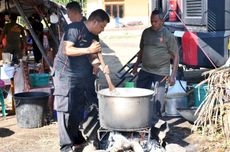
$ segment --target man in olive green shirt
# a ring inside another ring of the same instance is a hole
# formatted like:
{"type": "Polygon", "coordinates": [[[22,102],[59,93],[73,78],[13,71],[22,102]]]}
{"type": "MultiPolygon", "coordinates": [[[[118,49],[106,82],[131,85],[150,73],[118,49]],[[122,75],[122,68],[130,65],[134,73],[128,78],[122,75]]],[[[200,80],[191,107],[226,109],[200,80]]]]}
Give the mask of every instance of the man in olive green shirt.
{"type": "Polygon", "coordinates": [[[3,29],[3,35],[5,35],[6,39],[6,45],[4,49],[4,53],[9,53],[13,55],[13,62],[17,62],[18,59],[22,58],[23,54],[24,53],[22,48],[24,47],[25,37],[24,28],[20,25],[16,23],[17,17],[17,15],[15,14],[11,14],[10,17],[11,22],[5,25],[3,29]]]}
{"type": "Polygon", "coordinates": [[[139,71],[136,87],[142,88],[151,89],[152,85],[158,82],[157,94],[155,98],[156,111],[159,116],[164,112],[164,108],[165,100],[164,98],[165,94],[165,87],[166,81],[164,81],[167,76],[169,85],[175,85],[177,67],[178,69],[178,48],[177,43],[174,37],[163,25],[164,22],[163,15],[160,11],[154,10],[151,15],[151,27],[147,28],[143,31],[140,43],[140,50],[138,54],[138,59],[134,66],[133,73],[137,75],[137,68],[140,63],[143,63],[140,72],[139,71]],[[172,71],[170,74],[170,62],[171,58],[173,61],[172,71]]]}

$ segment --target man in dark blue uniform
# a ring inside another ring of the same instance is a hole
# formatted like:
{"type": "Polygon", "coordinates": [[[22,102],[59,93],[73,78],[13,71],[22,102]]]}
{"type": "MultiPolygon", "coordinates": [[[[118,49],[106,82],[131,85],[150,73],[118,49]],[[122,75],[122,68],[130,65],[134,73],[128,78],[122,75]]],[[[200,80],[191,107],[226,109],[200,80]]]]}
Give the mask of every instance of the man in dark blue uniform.
{"type": "MultiPolygon", "coordinates": [[[[71,1],[73,2],[69,2],[66,6],[68,17],[69,18],[71,22],[77,22],[86,21],[86,19],[84,19],[82,15],[82,11],[81,7],[79,3],[75,1],[71,1]]],[[[96,78],[96,72],[99,67],[98,64],[93,64],[94,72],[95,73],[94,80],[91,85],[88,85],[88,90],[87,88],[86,94],[87,100],[89,105],[93,105],[91,104],[97,105],[98,103],[97,95],[95,91],[95,89],[94,82],[96,78]]],[[[90,58],[96,58],[97,56],[97,54],[92,54],[91,53],[90,58]]],[[[98,35],[95,35],[94,39],[97,41],[99,41],[99,39],[98,35]]]]}
{"type": "Polygon", "coordinates": [[[58,122],[60,141],[61,151],[66,152],[73,151],[72,148],[73,146],[82,144],[84,140],[79,130],[79,124],[83,121],[84,117],[84,112],[86,97],[85,95],[87,91],[88,85],[92,84],[94,80],[93,69],[89,55],[97,53],[101,51],[101,47],[99,42],[94,41],[94,37],[103,31],[105,27],[110,20],[108,15],[103,9],[98,9],[91,13],[87,21],[83,22],[76,22],[69,24],[67,30],[61,43],[57,54],[54,61],[54,81],[55,91],[54,89],[55,102],[54,106],[57,112],[58,122]]]}

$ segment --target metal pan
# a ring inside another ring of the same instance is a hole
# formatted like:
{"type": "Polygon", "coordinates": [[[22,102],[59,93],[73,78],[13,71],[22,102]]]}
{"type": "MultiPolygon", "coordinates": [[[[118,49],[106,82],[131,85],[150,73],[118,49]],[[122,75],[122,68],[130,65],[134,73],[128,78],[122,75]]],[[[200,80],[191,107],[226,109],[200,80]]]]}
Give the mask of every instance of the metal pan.
{"type": "Polygon", "coordinates": [[[196,121],[197,117],[198,116],[194,115],[197,109],[196,107],[192,108],[177,108],[178,113],[185,119],[191,123],[192,123],[192,124],[196,121]]]}

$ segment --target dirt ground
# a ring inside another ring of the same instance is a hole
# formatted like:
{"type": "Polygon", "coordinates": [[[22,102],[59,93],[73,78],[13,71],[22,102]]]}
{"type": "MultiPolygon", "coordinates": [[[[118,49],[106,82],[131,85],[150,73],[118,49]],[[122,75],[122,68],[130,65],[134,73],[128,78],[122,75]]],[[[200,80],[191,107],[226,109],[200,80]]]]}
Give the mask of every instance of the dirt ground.
{"type": "MultiPolygon", "coordinates": [[[[5,118],[0,118],[0,151],[3,152],[58,152],[59,150],[58,135],[57,122],[53,122],[40,128],[28,129],[20,128],[18,127],[15,115],[12,115],[5,118]]],[[[103,43],[103,54],[106,64],[108,64],[111,70],[112,81],[116,84],[120,81],[115,75],[116,72],[133,56],[138,52],[139,41],[140,39],[141,33],[144,28],[143,26],[126,29],[126,28],[121,29],[107,30],[103,33],[102,33],[100,37],[103,43]]],[[[192,133],[191,130],[192,125],[183,119],[179,117],[167,117],[163,118],[169,123],[170,130],[166,137],[166,142],[180,145],[190,152],[220,152],[229,151],[226,149],[226,144],[222,144],[220,139],[216,138],[212,141],[208,138],[197,133],[192,133]]],[[[101,73],[99,76],[99,82],[102,89],[108,87],[102,74],[101,73]]],[[[7,109],[11,110],[10,104],[8,101],[7,105],[7,109]]]]}

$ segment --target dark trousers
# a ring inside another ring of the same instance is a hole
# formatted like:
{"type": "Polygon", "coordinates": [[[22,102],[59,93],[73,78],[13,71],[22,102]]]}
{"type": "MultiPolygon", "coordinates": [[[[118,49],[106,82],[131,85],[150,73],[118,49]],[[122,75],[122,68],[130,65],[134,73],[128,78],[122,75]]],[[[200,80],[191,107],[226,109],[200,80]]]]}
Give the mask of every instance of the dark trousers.
{"type": "Polygon", "coordinates": [[[161,80],[163,80],[165,76],[154,74],[141,70],[140,71],[138,75],[137,82],[136,86],[139,88],[142,88],[151,89],[152,87],[153,82],[155,84],[157,82],[159,83],[159,87],[162,86],[164,87],[166,83],[166,81],[161,82],[161,80]]]}
{"type": "Polygon", "coordinates": [[[60,143],[61,151],[64,152],[70,151],[72,146],[81,144],[86,141],[85,140],[79,130],[79,126],[83,121],[86,117],[85,112],[86,107],[87,109],[87,99],[90,100],[96,100],[94,96],[96,93],[95,94],[91,94],[88,90],[92,91],[94,88],[92,84],[94,80],[93,78],[90,78],[84,81],[78,78],[68,77],[64,75],[55,74],[54,81],[55,89],[54,93],[55,97],[55,108],[57,112],[57,113],[59,132],[60,143]],[[87,98],[87,94],[92,96],[87,98]],[[91,86],[91,88],[88,87],[91,86]]]}
{"type": "Polygon", "coordinates": [[[78,128],[79,126],[74,120],[75,118],[70,116],[70,113],[60,112],[61,111],[57,112],[58,122],[59,133],[60,143],[60,148],[61,152],[68,152],[72,150],[72,146],[81,144],[85,142],[85,140],[82,135],[78,128]]]}
{"type": "Polygon", "coordinates": [[[158,75],[146,72],[142,70],[141,69],[138,75],[136,87],[141,88],[151,89],[153,84],[156,84],[158,81],[158,87],[156,88],[157,94],[155,96],[154,109],[154,113],[156,113],[159,117],[164,112],[165,102],[165,87],[166,81],[161,82],[164,78],[165,76],[158,75]]]}
{"type": "MultiPolygon", "coordinates": [[[[39,63],[41,61],[42,58],[42,55],[37,45],[35,44],[33,45],[33,54],[34,54],[34,58],[36,63],[39,63]]],[[[34,42],[35,43],[35,42],[34,42]]]]}

